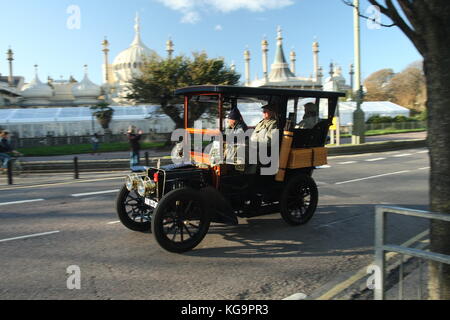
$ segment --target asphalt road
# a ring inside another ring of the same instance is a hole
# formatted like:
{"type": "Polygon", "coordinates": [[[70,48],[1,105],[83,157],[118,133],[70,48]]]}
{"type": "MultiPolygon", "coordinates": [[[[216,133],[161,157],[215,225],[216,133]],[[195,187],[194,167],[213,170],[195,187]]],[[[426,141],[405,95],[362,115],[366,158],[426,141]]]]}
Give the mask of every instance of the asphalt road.
{"type": "MultiPolygon", "coordinates": [[[[425,148],[393,152],[337,157],[330,158],[329,165],[315,172],[321,195],[318,211],[310,223],[302,227],[291,227],[285,224],[279,214],[240,220],[240,226],[213,225],[209,233],[198,248],[184,255],[171,254],[161,249],[155,242],[151,233],[134,233],[118,223],[114,207],[115,196],[123,178],[93,179],[87,182],[28,187],[14,187],[0,190],[0,299],[148,299],[152,300],[219,299],[282,299],[299,292],[309,295],[317,289],[339,277],[350,275],[373,261],[374,207],[381,204],[428,209],[429,158],[425,148]],[[67,268],[74,265],[79,266],[81,273],[81,289],[69,290],[67,268]]],[[[428,227],[425,221],[403,217],[389,217],[388,238],[391,242],[400,244],[428,227]]]]}

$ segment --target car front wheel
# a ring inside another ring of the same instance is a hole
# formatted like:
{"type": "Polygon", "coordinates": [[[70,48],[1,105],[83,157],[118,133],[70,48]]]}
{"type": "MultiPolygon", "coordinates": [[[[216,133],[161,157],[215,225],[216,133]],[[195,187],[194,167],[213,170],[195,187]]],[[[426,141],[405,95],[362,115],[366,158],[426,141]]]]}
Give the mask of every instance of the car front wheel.
{"type": "Polygon", "coordinates": [[[117,197],[116,202],[116,210],[119,218],[123,225],[129,229],[134,231],[143,232],[147,232],[151,230],[151,222],[153,211],[153,209],[145,204],[145,200],[136,193],[136,191],[129,191],[124,185],[120,191],[117,197]]]}
{"type": "Polygon", "coordinates": [[[156,240],[162,248],[170,252],[179,253],[183,253],[192,250],[201,242],[208,232],[210,224],[210,218],[208,214],[203,200],[199,191],[189,188],[182,188],[170,192],[160,201],[155,211],[152,222],[152,231],[156,240]]]}

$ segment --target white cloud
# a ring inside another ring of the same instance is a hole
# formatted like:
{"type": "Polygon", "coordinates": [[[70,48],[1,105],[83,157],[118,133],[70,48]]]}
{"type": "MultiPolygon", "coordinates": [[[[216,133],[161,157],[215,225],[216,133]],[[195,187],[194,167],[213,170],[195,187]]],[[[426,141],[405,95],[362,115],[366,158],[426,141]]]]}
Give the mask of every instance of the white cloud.
{"type": "Polygon", "coordinates": [[[222,31],[223,29],[224,28],[220,25],[216,25],[214,29],[216,31],[222,31]]]}
{"type": "Polygon", "coordinates": [[[294,0],[156,0],[171,9],[180,12],[184,15],[180,22],[187,23],[197,23],[200,19],[200,12],[215,10],[224,13],[240,10],[247,10],[253,12],[262,12],[268,10],[283,8],[294,4],[294,0]]]}
{"type": "Polygon", "coordinates": [[[198,12],[194,11],[187,11],[184,15],[181,20],[182,23],[187,23],[194,24],[200,21],[200,16],[198,12]]]}

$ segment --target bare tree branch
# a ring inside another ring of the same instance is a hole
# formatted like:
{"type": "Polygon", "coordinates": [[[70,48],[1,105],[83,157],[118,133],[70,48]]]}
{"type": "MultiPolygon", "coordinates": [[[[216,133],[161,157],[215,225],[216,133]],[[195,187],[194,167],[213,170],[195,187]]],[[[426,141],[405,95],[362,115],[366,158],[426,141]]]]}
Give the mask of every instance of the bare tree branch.
{"type": "MultiPolygon", "coordinates": [[[[391,0],[385,0],[387,8],[387,14],[397,25],[407,36],[416,46],[421,53],[423,53],[425,48],[425,43],[418,33],[410,27],[400,15],[397,9],[391,0]]],[[[372,3],[375,0],[367,0],[372,3]]],[[[409,20],[410,17],[407,15],[409,20]]]]}
{"type": "MultiPolygon", "coordinates": [[[[371,18],[364,15],[360,13],[359,16],[370,21],[379,25],[383,27],[393,27],[397,25],[395,23],[388,25],[380,23],[374,18],[371,18]]],[[[349,6],[354,8],[355,7],[351,1],[349,0],[342,0],[343,3],[349,6]]]]}

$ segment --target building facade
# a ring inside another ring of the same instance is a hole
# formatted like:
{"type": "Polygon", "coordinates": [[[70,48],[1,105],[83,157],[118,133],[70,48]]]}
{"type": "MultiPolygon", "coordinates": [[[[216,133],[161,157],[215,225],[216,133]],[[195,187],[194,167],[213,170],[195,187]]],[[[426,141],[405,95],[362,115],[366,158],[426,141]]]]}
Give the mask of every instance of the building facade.
{"type": "MultiPolygon", "coordinates": [[[[340,91],[345,92],[350,90],[351,86],[346,84],[346,80],[343,76],[341,67],[336,67],[332,63],[330,67],[330,77],[324,78],[323,69],[320,65],[319,60],[320,47],[318,41],[314,41],[312,47],[313,71],[310,77],[301,77],[296,74],[296,64],[297,58],[294,50],[291,51],[289,55],[290,60],[288,64],[283,47],[283,39],[281,27],[278,27],[277,34],[277,45],[275,53],[275,58],[269,71],[268,64],[268,59],[269,43],[265,38],[261,43],[262,55],[262,68],[263,78],[250,79],[251,74],[250,70],[251,54],[247,48],[244,52],[245,68],[245,85],[252,87],[270,87],[293,88],[308,90],[340,91]]],[[[349,74],[352,78],[352,73],[349,74]]]]}

